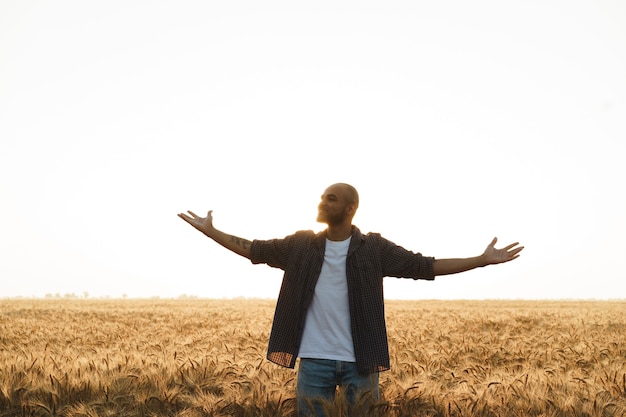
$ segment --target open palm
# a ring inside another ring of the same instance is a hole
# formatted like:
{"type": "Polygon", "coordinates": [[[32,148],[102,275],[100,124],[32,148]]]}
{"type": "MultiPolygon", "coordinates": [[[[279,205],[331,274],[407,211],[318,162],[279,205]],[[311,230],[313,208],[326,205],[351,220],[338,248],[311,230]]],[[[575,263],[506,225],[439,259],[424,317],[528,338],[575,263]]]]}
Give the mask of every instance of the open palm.
{"type": "Polygon", "coordinates": [[[198,230],[205,233],[213,227],[212,222],[213,221],[212,216],[212,210],[208,211],[208,212],[206,217],[201,217],[195,214],[194,212],[190,211],[186,212],[189,214],[181,213],[177,215],[198,230]]]}
{"type": "Polygon", "coordinates": [[[518,246],[520,242],[516,242],[506,246],[506,247],[500,249],[496,249],[495,246],[498,238],[494,238],[490,244],[488,245],[483,254],[488,265],[489,264],[495,264],[507,262],[519,257],[519,253],[525,248],[522,246],[518,246]]]}

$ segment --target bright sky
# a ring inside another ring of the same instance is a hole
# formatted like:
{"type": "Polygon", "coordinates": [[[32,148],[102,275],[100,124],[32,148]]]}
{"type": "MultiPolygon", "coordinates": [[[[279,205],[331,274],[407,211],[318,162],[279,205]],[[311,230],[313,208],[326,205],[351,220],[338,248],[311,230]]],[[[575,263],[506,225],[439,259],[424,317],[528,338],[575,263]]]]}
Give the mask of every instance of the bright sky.
{"type": "Polygon", "coordinates": [[[517,261],[427,282],[386,278],[386,298],[626,298],[624,258],[626,227],[626,3],[620,0],[383,2],[197,1],[8,1],[0,4],[0,297],[60,295],[159,297],[277,297],[282,271],[250,262],[223,249],[180,220],[176,214],[189,209],[201,214],[213,208],[216,227],[248,239],[282,237],[300,229],[322,229],[314,220],[320,193],[333,182],[351,182],[361,193],[361,205],[354,222],[363,232],[376,231],[407,249],[438,257],[478,256],[495,235],[501,246],[519,240],[526,248],[517,261]]]}

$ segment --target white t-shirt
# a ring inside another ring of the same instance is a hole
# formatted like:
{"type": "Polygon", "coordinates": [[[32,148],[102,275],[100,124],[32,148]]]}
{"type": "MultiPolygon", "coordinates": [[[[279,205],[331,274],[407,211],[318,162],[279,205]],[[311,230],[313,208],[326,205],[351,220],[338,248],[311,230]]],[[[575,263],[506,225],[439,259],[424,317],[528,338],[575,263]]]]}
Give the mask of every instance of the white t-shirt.
{"type": "Polygon", "coordinates": [[[346,271],[346,259],[351,237],[341,242],[331,241],[327,239],[324,260],[311,305],[308,310],[299,354],[300,358],[309,358],[339,360],[354,362],[355,358],[350,320],[346,271]]]}

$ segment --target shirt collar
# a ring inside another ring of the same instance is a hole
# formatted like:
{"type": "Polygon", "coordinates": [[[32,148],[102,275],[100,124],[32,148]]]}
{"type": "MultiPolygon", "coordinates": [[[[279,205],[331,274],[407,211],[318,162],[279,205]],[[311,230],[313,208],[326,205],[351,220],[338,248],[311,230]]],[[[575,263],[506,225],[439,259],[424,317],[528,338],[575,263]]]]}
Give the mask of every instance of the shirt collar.
{"type": "MultiPolygon", "coordinates": [[[[361,244],[363,236],[359,228],[353,225],[352,226],[352,232],[350,245],[348,251],[348,257],[355,251],[356,251],[361,244]]],[[[319,250],[321,254],[324,254],[326,237],[327,235],[327,230],[318,233],[315,237],[315,243],[319,250]]]]}

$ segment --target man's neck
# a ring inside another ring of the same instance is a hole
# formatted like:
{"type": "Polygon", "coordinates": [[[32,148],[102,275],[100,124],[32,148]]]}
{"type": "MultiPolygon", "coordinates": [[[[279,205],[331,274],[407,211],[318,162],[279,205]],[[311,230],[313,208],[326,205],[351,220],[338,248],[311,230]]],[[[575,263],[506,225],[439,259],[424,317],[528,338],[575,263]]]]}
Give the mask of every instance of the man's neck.
{"type": "Polygon", "coordinates": [[[341,224],[343,225],[329,226],[327,230],[327,238],[332,241],[343,241],[349,238],[352,234],[352,224],[341,224]]]}

